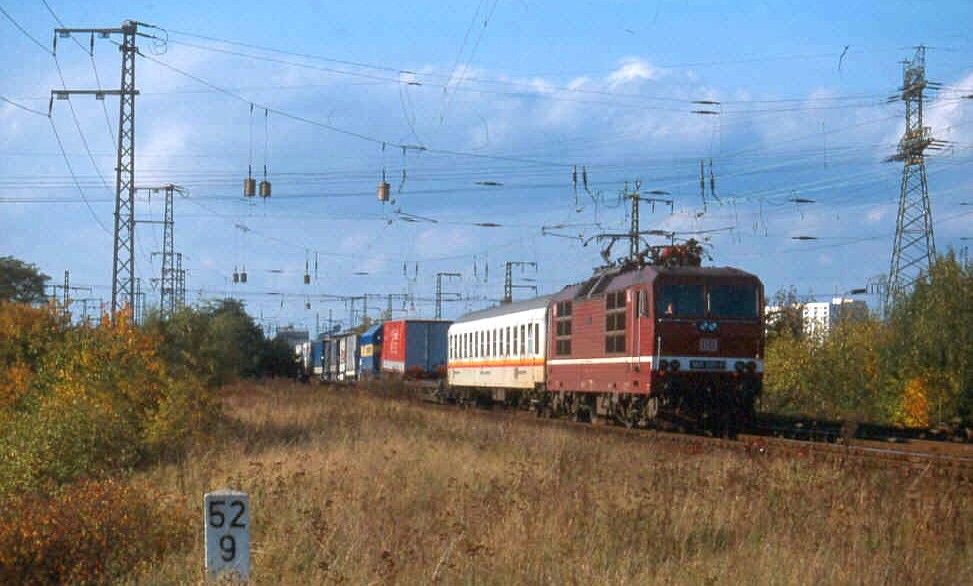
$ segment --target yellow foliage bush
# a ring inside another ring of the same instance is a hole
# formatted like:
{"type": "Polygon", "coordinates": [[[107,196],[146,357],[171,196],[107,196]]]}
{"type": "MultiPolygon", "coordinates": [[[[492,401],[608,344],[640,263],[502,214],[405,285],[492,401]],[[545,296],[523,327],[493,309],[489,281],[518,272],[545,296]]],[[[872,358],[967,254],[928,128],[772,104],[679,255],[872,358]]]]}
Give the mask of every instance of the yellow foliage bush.
{"type": "Polygon", "coordinates": [[[188,509],[150,486],[125,484],[110,480],[94,482],[90,481],[66,486],[50,497],[26,494],[0,498],[0,584],[96,584],[109,583],[138,565],[149,563],[164,556],[167,552],[184,548],[190,540],[194,516],[188,509]]]}
{"type": "Polygon", "coordinates": [[[97,325],[72,325],[45,308],[38,309],[16,304],[0,304],[0,381],[0,454],[0,494],[40,489],[44,491],[79,478],[104,476],[136,465],[148,459],[177,455],[188,448],[189,440],[204,432],[219,413],[215,400],[206,394],[199,382],[189,379],[174,379],[158,350],[159,339],[138,329],[125,313],[117,316],[114,322],[104,319],[97,325]]]}
{"type": "Polygon", "coordinates": [[[929,403],[927,398],[929,394],[929,385],[924,377],[914,377],[908,381],[902,393],[898,407],[895,414],[895,422],[908,427],[928,427],[930,423],[929,403]]]}

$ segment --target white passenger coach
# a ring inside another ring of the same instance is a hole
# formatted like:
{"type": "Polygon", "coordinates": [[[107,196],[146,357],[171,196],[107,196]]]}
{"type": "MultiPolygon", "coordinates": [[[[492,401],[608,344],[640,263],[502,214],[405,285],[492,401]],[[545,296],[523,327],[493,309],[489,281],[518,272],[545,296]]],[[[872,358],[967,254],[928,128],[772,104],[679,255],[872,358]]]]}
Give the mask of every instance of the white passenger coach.
{"type": "Polygon", "coordinates": [[[546,330],[549,295],[472,312],[457,319],[448,329],[448,384],[455,388],[490,390],[493,400],[505,401],[508,390],[532,390],[544,384],[545,378],[546,330]]]}

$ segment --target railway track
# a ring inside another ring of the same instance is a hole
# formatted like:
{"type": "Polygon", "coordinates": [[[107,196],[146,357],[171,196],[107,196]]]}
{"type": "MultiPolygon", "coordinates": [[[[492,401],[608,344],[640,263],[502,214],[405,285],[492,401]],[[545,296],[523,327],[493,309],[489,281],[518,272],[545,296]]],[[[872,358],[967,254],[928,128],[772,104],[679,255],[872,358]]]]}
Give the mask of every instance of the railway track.
{"type": "Polygon", "coordinates": [[[549,419],[537,417],[530,411],[500,407],[484,408],[470,406],[462,407],[430,402],[414,395],[407,395],[410,401],[434,408],[451,410],[464,409],[483,417],[514,418],[540,425],[563,425],[582,432],[611,433],[628,437],[641,437],[649,441],[668,445],[696,453],[724,451],[741,453],[751,457],[779,457],[796,458],[876,469],[892,469],[908,475],[929,475],[954,478],[973,483],[973,445],[931,441],[900,440],[893,443],[864,439],[849,439],[835,438],[832,433],[826,436],[809,434],[802,439],[775,436],[785,430],[778,427],[771,429],[757,427],[732,439],[649,428],[628,428],[600,422],[593,424],[560,419],[549,419]]]}

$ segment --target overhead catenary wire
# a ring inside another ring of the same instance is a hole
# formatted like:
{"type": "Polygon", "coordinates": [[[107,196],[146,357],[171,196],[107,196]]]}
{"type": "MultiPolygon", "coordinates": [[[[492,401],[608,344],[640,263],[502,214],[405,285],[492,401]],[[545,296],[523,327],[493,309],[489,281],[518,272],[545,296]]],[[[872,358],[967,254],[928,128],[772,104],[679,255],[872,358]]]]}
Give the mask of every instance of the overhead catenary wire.
{"type": "MultiPolygon", "coordinates": [[[[621,107],[687,113],[686,107],[693,104],[694,100],[686,97],[662,96],[628,93],[548,84],[540,92],[535,83],[471,77],[467,76],[463,81],[482,85],[521,88],[526,91],[509,91],[487,90],[479,87],[467,89],[453,86],[453,91],[466,91],[505,96],[524,97],[589,104],[615,105],[621,107]],[[606,97],[615,101],[572,98],[566,97],[562,94],[573,94],[606,97]],[[683,106],[677,107],[648,106],[646,102],[660,102],[683,106]]],[[[417,73],[407,69],[381,68],[398,73],[396,77],[378,75],[325,67],[184,42],[170,40],[170,42],[197,49],[318,71],[372,80],[381,83],[427,87],[445,90],[451,82],[451,75],[429,72],[417,73]],[[429,79],[445,80],[441,83],[429,83],[429,79]],[[403,81],[402,73],[409,74],[408,81],[403,81]]],[[[885,98],[884,94],[862,94],[846,96],[822,96],[811,100],[807,98],[792,98],[741,100],[722,100],[726,106],[805,102],[861,102],[865,104],[879,104],[885,98]]],[[[810,106],[779,111],[847,108],[862,105],[857,103],[850,103],[844,106],[810,106]]],[[[294,89],[308,87],[302,84],[294,89]]]]}
{"type": "Polygon", "coordinates": [[[62,141],[52,118],[48,117],[49,122],[57,143],[62,153],[64,161],[71,175],[75,180],[76,187],[88,211],[95,222],[107,235],[112,236],[113,232],[108,229],[96,214],[83,189],[77,179],[74,173],[73,168],[67,155],[64,149],[62,141]]]}
{"type": "Polygon", "coordinates": [[[0,95],[0,100],[12,106],[27,112],[35,114],[44,117],[48,117],[48,114],[34,109],[0,95]]]}
{"type": "MultiPolygon", "coordinates": [[[[415,75],[419,75],[408,67],[385,65],[336,58],[264,46],[178,30],[168,29],[173,34],[201,39],[217,43],[284,55],[377,71],[399,74],[405,72],[415,75]]],[[[663,64],[652,64],[655,68],[670,69],[704,66],[721,66],[730,64],[813,59],[834,58],[834,53],[817,53],[814,54],[765,56],[709,61],[663,64]]],[[[555,86],[550,89],[579,93],[601,94],[608,96],[623,96],[642,99],[688,104],[692,103],[693,98],[629,94],[555,86]]],[[[316,68],[310,64],[280,60],[269,57],[169,39],[170,43],[181,44],[203,50],[213,51],[255,59],[270,61],[302,67],[316,68]]],[[[532,83],[495,79],[484,79],[466,76],[465,81],[528,88],[535,88],[532,83]]],[[[748,103],[752,104],[807,101],[807,98],[776,98],[772,99],[722,100],[723,104],[748,103]]],[[[859,99],[883,99],[885,94],[859,94],[847,96],[822,96],[815,99],[822,101],[839,101],[859,99]]],[[[421,77],[449,80],[455,75],[452,70],[448,73],[423,72],[421,77]]],[[[370,75],[352,71],[336,69],[322,69],[333,73],[360,76],[370,75]]],[[[370,76],[371,79],[395,83],[402,83],[400,78],[370,76]]],[[[588,72],[570,72],[571,77],[580,77],[588,72]]],[[[886,48],[873,51],[896,51],[900,48],[886,48]]],[[[535,71],[524,75],[532,76],[541,75],[535,71]]],[[[851,53],[862,53],[868,51],[856,50],[851,53]]]]}
{"type": "MultiPolygon", "coordinates": [[[[91,33],[90,38],[89,47],[85,48],[77,38],[73,35],[70,37],[75,43],[80,48],[89,55],[90,62],[93,70],[97,89],[102,90],[102,85],[96,62],[94,58],[94,33],[91,33]]],[[[107,129],[110,137],[114,138],[114,131],[107,108],[107,104],[102,99],[102,107],[105,117],[107,129]]],[[[45,7],[51,16],[61,28],[66,28],[64,23],[46,0],[42,0],[45,7]]],[[[52,55],[56,53],[56,48],[52,51],[52,55]]]]}
{"type": "Polygon", "coordinates": [[[465,65],[460,69],[461,58],[470,34],[478,20],[478,16],[485,0],[481,0],[477,7],[469,26],[464,36],[463,42],[458,52],[449,76],[442,88],[444,99],[442,109],[440,113],[439,120],[440,125],[444,124],[447,112],[452,100],[452,94],[449,93],[449,85],[458,71],[460,72],[458,81],[454,84],[453,89],[457,89],[463,82],[467,75],[467,70],[478,48],[483,35],[496,8],[498,0],[494,0],[489,12],[484,18],[483,26],[471,50],[465,65]]]}
{"type": "MultiPolygon", "coordinates": [[[[754,153],[753,152],[753,157],[747,161],[748,164],[746,168],[747,171],[753,172],[753,169],[760,166],[760,158],[764,155],[766,151],[759,151],[754,153]]],[[[778,197],[781,195],[775,193],[772,185],[768,187],[766,193],[761,193],[755,196],[765,198],[766,201],[771,202],[773,197],[778,197]]],[[[438,177],[438,180],[443,181],[449,180],[451,178],[445,173],[444,173],[438,177]]],[[[470,173],[464,168],[454,173],[454,175],[460,175],[463,173],[470,173]]],[[[313,193],[314,189],[308,189],[306,194],[309,197],[314,197],[313,193]]],[[[612,162],[620,166],[625,163],[623,162],[612,161],[612,162]]],[[[511,183],[511,188],[516,189],[517,187],[517,183],[511,183]]],[[[532,155],[536,156],[537,151],[530,151],[530,153],[528,156],[532,155]]],[[[832,185],[840,186],[842,184],[834,182],[832,179],[832,185]]],[[[311,186],[313,179],[308,179],[307,184],[311,186]]],[[[513,172],[509,170],[509,166],[504,171],[504,173],[513,172]]],[[[858,180],[854,177],[852,177],[851,180],[856,181],[858,180]]],[[[780,159],[774,158],[773,161],[776,161],[780,159]]],[[[275,179],[280,176],[275,174],[275,179]]],[[[723,176],[721,173],[721,181],[723,180],[723,176]]],[[[826,183],[826,181],[822,181],[822,183],[826,183]]],[[[749,155],[743,155],[746,156],[751,156],[749,155]]],[[[823,189],[827,187],[822,187],[823,189]]],[[[266,117],[266,111],[265,114],[266,117]]],[[[801,164],[797,163],[799,165],[801,164]]]]}
{"type": "Polygon", "coordinates": [[[22,26],[7,10],[0,6],[0,11],[6,19],[28,39],[43,51],[49,55],[53,55],[53,51],[45,46],[45,44],[41,42],[22,26]]]}
{"type": "MultiPolygon", "coordinates": [[[[406,144],[385,140],[359,132],[346,129],[266,105],[258,105],[267,111],[289,119],[319,127],[330,131],[377,144],[386,143],[397,148],[435,154],[494,160],[500,160],[533,165],[569,167],[569,164],[517,157],[504,156],[428,147],[423,145],[406,144]]],[[[151,56],[140,53],[142,57],[194,80],[214,90],[241,101],[250,103],[254,103],[244,97],[229,90],[216,85],[204,79],[151,56]]]]}

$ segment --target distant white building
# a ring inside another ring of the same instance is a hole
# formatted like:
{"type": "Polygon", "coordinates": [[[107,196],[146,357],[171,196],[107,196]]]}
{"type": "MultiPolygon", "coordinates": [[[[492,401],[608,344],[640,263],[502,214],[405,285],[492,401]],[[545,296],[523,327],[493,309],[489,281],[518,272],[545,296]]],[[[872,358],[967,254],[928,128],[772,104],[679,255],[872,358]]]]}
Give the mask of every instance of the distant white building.
{"type": "Polygon", "coordinates": [[[284,340],[289,346],[296,349],[304,342],[309,341],[309,331],[305,329],[299,329],[293,326],[286,326],[278,328],[275,338],[284,340]]]}
{"type": "MultiPolygon", "coordinates": [[[[829,302],[811,302],[798,305],[801,311],[803,332],[808,337],[819,337],[827,335],[835,325],[844,320],[859,320],[868,316],[868,309],[865,301],[841,297],[835,297],[829,302]]],[[[769,316],[778,315],[781,308],[776,306],[768,306],[765,311],[765,315],[769,316]]]]}

